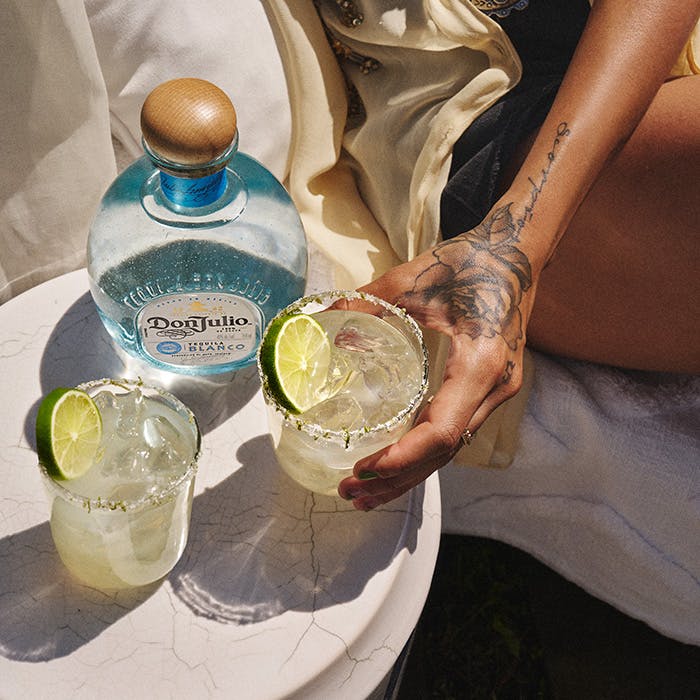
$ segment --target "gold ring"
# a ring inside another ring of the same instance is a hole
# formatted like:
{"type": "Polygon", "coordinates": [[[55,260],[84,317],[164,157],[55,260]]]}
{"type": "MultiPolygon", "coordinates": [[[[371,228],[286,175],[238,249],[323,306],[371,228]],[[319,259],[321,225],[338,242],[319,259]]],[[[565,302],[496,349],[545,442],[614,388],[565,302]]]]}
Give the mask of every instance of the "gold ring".
{"type": "Polygon", "coordinates": [[[460,436],[460,441],[463,446],[470,446],[475,436],[475,433],[472,433],[467,427],[460,436]]]}

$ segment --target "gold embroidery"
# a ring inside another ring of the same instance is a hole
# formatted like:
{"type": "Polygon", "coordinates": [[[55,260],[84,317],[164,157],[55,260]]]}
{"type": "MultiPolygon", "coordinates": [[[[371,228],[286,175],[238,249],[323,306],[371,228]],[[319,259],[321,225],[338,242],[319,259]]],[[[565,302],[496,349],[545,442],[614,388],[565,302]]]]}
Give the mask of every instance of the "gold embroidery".
{"type": "Polygon", "coordinates": [[[352,49],[346,44],[333,35],[324,23],[324,28],[330,44],[333,51],[336,56],[353,64],[358,66],[362,74],[368,74],[376,70],[380,67],[380,62],[372,57],[360,54],[352,49]]]}
{"type": "MultiPolygon", "coordinates": [[[[357,66],[362,74],[366,75],[375,71],[381,67],[381,63],[372,57],[361,54],[336,37],[326,24],[320,7],[322,0],[313,0],[328,41],[336,57],[340,60],[357,66]]],[[[366,115],[364,105],[356,88],[345,74],[345,80],[348,97],[348,110],[346,124],[346,130],[352,129],[363,122],[366,115]]],[[[335,5],[340,14],[340,19],[343,25],[351,29],[360,26],[365,19],[353,0],[334,0],[335,5]]]]}
{"type": "Polygon", "coordinates": [[[364,18],[362,14],[358,9],[355,3],[351,0],[335,0],[335,3],[340,13],[341,20],[345,26],[351,27],[358,26],[363,22],[364,18]]]}
{"type": "Polygon", "coordinates": [[[498,17],[507,17],[513,9],[522,10],[526,8],[529,4],[529,0],[471,0],[471,3],[478,9],[488,15],[494,15],[498,17]]]}
{"type": "MultiPolygon", "coordinates": [[[[321,0],[313,0],[321,20],[327,37],[333,51],[337,57],[358,66],[361,73],[368,74],[380,68],[380,62],[374,58],[358,53],[334,35],[323,20],[320,8],[321,0]]],[[[333,0],[340,14],[341,21],[345,26],[352,28],[360,26],[364,22],[364,17],[353,0],[333,0]]]]}

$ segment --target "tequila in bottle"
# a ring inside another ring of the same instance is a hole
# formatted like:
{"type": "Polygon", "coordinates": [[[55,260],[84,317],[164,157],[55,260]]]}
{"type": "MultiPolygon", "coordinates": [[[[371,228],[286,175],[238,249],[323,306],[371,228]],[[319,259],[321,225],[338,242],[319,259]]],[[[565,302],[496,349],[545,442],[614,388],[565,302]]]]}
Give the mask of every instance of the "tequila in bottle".
{"type": "Polygon", "coordinates": [[[210,374],[238,369],[252,363],[265,325],[279,310],[304,294],[307,263],[306,239],[298,213],[281,183],[257,161],[239,151],[235,109],[226,94],[207,81],[187,77],[162,83],[147,98],[140,113],[145,155],[125,170],[107,190],[91,227],[87,253],[91,292],[104,325],[119,347],[156,367],[185,374],[210,374]]]}

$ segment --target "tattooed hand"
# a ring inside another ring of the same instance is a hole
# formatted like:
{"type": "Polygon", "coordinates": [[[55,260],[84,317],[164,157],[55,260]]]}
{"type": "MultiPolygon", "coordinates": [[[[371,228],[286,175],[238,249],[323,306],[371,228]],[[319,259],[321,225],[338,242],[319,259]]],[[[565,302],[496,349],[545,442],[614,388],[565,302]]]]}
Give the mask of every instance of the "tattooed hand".
{"type": "Polygon", "coordinates": [[[519,247],[519,235],[525,220],[515,220],[511,212],[512,204],[497,207],[478,227],[441,244],[410,262],[393,269],[364,289],[406,309],[424,327],[438,330],[452,339],[442,386],[418,418],[415,426],[396,443],[358,462],[353,476],[344,480],[338,489],[341,496],[353,500],[355,507],[366,510],[392,500],[419,483],[450,460],[462,446],[461,437],[467,427],[473,434],[495,407],[520,389],[526,321],[531,303],[527,294],[533,285],[531,267],[528,258],[519,247]]]}
{"type": "MultiPolygon", "coordinates": [[[[426,328],[437,330],[451,339],[442,386],[418,417],[413,428],[397,442],[361,460],[354,466],[354,475],[343,480],[338,488],[340,496],[352,500],[356,508],[368,510],[394,499],[418,484],[451,459],[462,446],[466,429],[473,435],[494,409],[521,388],[526,328],[534,297],[536,277],[520,236],[533,220],[535,210],[563,143],[570,135],[569,125],[562,121],[557,127],[543,166],[536,179],[524,175],[520,188],[508,190],[517,193],[518,205],[502,199],[478,226],[425,252],[410,262],[396,267],[363,289],[403,308],[426,328]]],[[[552,248],[542,235],[529,245],[540,250],[536,256],[538,273],[552,248]]]]}
{"type": "Polygon", "coordinates": [[[524,336],[522,314],[520,308],[523,294],[531,287],[531,271],[528,259],[516,246],[518,239],[509,204],[499,208],[475,229],[441,244],[430,252],[434,260],[418,277],[412,290],[398,298],[399,305],[423,310],[425,306],[432,307],[448,326],[439,329],[445,332],[464,333],[474,340],[480,337],[491,338],[501,336],[511,350],[515,350],[524,336]]]}

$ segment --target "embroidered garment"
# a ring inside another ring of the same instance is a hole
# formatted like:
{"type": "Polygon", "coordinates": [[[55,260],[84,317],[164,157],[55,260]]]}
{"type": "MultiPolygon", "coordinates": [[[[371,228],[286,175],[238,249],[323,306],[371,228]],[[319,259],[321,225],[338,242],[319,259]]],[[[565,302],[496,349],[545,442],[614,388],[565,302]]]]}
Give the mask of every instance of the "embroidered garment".
{"type": "Polygon", "coordinates": [[[395,1],[380,0],[352,2],[355,21],[350,22],[334,0],[318,0],[319,13],[332,39],[341,42],[350,55],[371,58],[379,67],[367,74],[356,61],[340,61],[341,68],[363,110],[353,110],[353,117],[362,114],[361,124],[350,122],[343,141],[344,157],[354,173],[362,198],[386,234],[396,255],[404,261],[438,241],[439,219],[439,193],[447,179],[452,146],[471,120],[516,84],[522,71],[515,49],[498,23],[470,4],[456,0],[395,1]]]}

